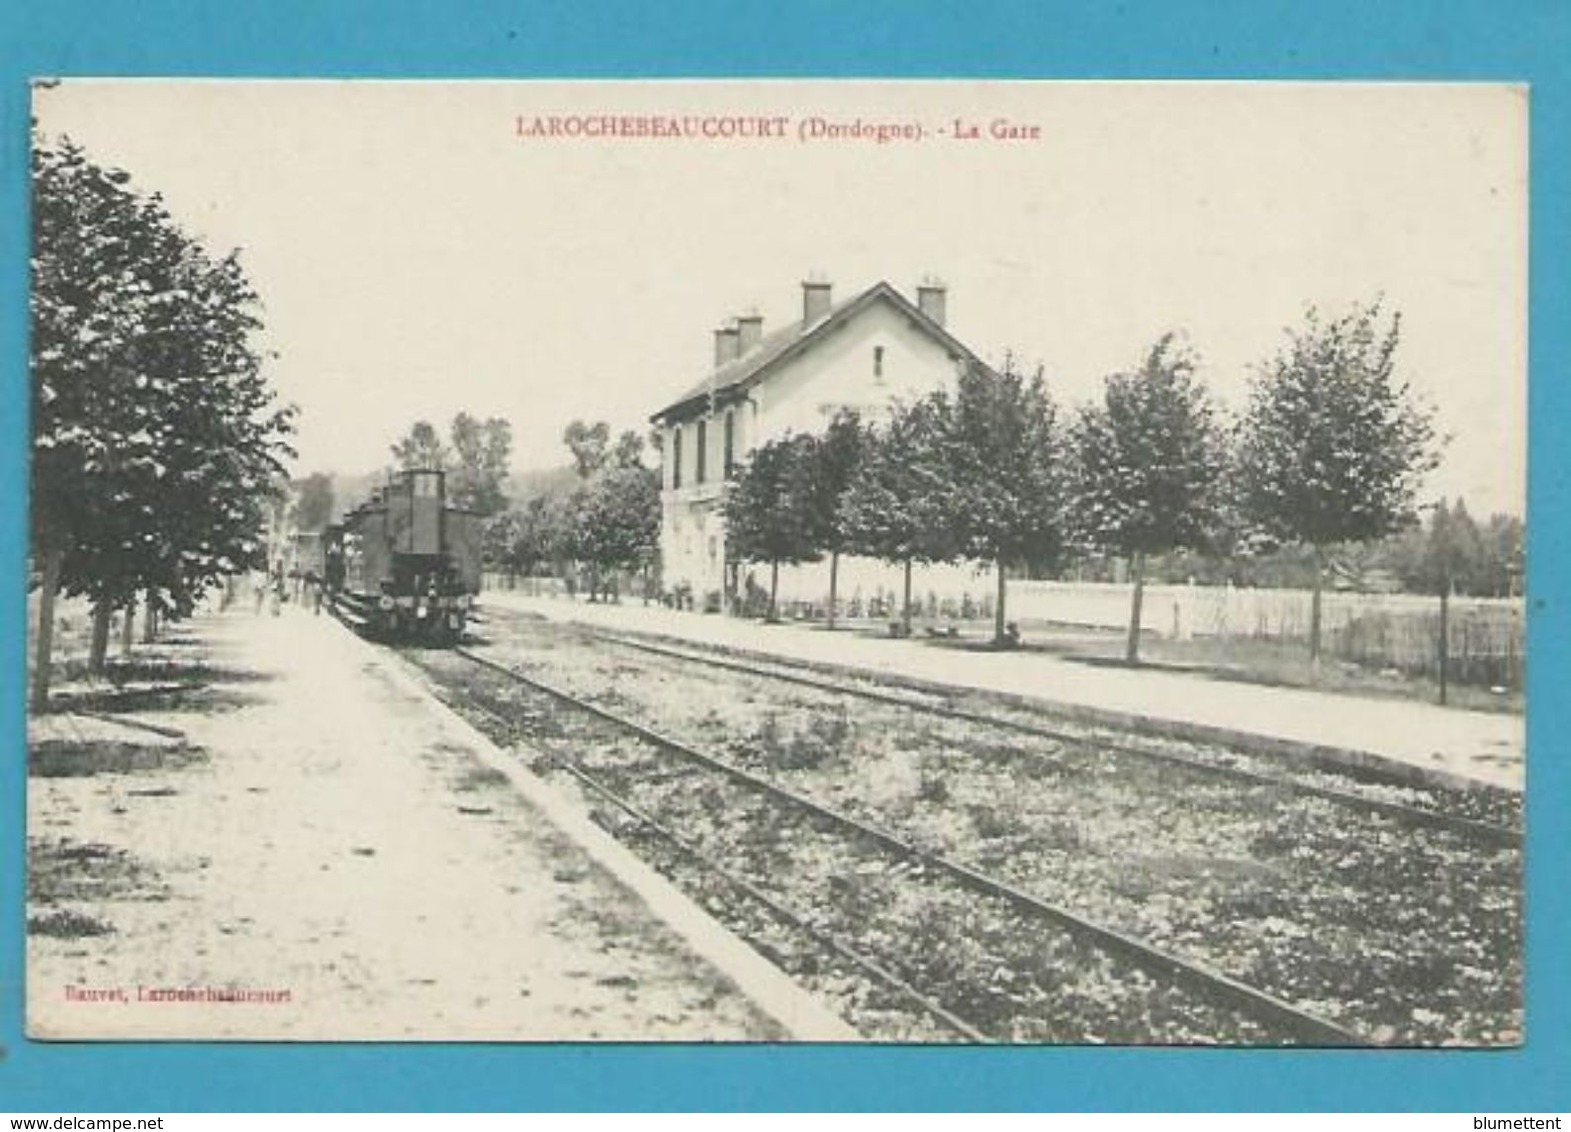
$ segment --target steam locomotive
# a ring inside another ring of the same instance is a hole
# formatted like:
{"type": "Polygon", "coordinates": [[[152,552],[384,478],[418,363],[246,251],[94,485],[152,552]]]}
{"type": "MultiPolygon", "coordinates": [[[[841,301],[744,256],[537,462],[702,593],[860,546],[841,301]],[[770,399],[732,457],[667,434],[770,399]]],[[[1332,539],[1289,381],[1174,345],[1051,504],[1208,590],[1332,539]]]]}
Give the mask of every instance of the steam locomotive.
{"type": "Polygon", "coordinates": [[[382,639],[450,644],[460,640],[479,589],[481,564],[480,518],[475,512],[447,503],[445,472],[421,468],[399,473],[385,486],[324,531],[322,546],[325,590],[334,612],[348,623],[382,639]]]}

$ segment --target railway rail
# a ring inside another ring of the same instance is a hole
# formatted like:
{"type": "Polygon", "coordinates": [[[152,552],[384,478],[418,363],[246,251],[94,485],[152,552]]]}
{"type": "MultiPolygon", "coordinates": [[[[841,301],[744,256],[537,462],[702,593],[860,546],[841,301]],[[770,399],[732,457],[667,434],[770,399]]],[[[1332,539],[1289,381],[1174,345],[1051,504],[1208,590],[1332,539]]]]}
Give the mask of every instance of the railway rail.
{"type": "MultiPolygon", "coordinates": [[[[939,877],[976,897],[1005,904],[1026,924],[1050,924],[1078,942],[1175,985],[1218,1010],[1238,1014],[1284,1041],[1317,1046],[1356,1046],[1377,1044],[1348,1028],[1208,966],[1189,960],[1040,898],[961,861],[930,852],[908,840],[854,816],[825,805],[777,783],[588,700],[461,647],[451,654],[595,719],[622,734],[717,775],[772,803],[793,811],[848,838],[918,866],[922,874],[939,877]]],[[[580,766],[570,772],[595,791],[691,854],[704,853],[580,766]]],[[[938,1009],[927,1011],[964,1036],[981,1035],[981,1029],[948,1011],[933,998],[906,983],[914,1001],[928,1000],[938,1009]]],[[[889,968],[836,940],[836,950],[866,971],[889,968]]],[[[803,918],[782,906],[785,917],[803,918]]]]}
{"type": "Polygon", "coordinates": [[[1116,755],[1181,767],[1187,771],[1324,799],[1367,813],[1377,814],[1409,824],[1447,830],[1488,846],[1519,846],[1522,836],[1520,827],[1369,796],[1352,791],[1188,756],[1175,751],[1155,749],[1112,740],[1087,731],[1071,731],[1004,715],[989,715],[875,687],[832,679],[784,661],[755,662],[702,649],[679,647],[618,634],[596,632],[596,639],[656,656],[690,662],[926,713],[938,718],[1060,742],[1092,746],[1116,755]]]}

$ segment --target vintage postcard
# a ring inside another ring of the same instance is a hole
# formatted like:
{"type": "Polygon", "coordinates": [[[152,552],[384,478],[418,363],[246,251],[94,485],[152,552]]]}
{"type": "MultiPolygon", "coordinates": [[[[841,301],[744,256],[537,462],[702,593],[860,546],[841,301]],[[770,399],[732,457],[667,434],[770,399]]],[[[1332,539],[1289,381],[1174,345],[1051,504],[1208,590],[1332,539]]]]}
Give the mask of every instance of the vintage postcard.
{"type": "Polygon", "coordinates": [[[26,1011],[39,1039],[989,1043],[1514,1048],[1524,1036],[1523,874],[1528,92],[1505,84],[901,82],[885,81],[433,82],[42,80],[33,89],[26,1011]]]}

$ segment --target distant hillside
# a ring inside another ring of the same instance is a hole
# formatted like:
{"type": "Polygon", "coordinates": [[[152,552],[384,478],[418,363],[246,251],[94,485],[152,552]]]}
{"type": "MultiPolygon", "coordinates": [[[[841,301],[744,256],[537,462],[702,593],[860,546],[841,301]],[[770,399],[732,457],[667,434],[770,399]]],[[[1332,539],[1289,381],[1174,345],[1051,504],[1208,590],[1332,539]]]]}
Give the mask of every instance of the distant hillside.
{"type": "Polygon", "coordinates": [[[572,464],[543,469],[515,470],[509,475],[506,490],[512,505],[517,506],[532,497],[570,492],[579,482],[572,464]]]}

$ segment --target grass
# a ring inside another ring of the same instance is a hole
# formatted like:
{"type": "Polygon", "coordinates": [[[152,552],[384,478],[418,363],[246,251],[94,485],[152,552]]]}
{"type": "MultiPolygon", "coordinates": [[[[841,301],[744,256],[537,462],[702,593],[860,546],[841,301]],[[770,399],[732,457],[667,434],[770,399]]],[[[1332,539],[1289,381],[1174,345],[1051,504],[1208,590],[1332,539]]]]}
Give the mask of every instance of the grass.
{"type": "MultiPolygon", "coordinates": [[[[1311,688],[1348,695],[1439,703],[1438,681],[1389,669],[1379,670],[1324,654],[1318,669],[1311,663],[1305,643],[1244,638],[1169,640],[1148,633],[1142,637],[1140,660],[1132,665],[1126,660],[1124,632],[1042,624],[1026,624],[1022,652],[1048,654],[1088,666],[1178,672],[1217,680],[1280,687],[1311,688]]],[[[1525,698],[1521,690],[1497,692],[1485,687],[1452,681],[1448,686],[1447,706],[1503,714],[1523,714],[1525,698]]],[[[991,623],[979,632],[971,625],[960,639],[922,639],[927,646],[972,651],[990,648],[991,623]]]]}
{"type": "MultiPolygon", "coordinates": [[[[1313,688],[1348,694],[1439,703],[1438,681],[1390,670],[1379,670],[1325,655],[1317,669],[1310,660],[1305,644],[1246,639],[1223,640],[1205,638],[1177,641],[1146,638],[1142,642],[1142,664],[1153,667],[1175,666],[1217,679],[1276,686],[1313,688]]],[[[1463,709],[1520,714],[1524,709],[1524,696],[1520,691],[1494,692],[1490,688],[1452,682],[1448,688],[1447,705],[1463,709]]],[[[1123,643],[1121,638],[1098,651],[1102,657],[1123,664],[1123,643]]]]}

